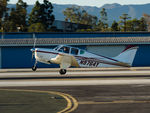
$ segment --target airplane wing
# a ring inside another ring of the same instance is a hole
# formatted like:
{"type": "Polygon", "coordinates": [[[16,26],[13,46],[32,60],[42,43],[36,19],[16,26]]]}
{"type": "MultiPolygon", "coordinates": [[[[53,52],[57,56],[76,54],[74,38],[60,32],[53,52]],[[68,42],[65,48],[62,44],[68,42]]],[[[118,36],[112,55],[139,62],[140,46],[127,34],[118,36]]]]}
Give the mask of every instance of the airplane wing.
{"type": "Polygon", "coordinates": [[[56,57],[51,59],[52,62],[59,64],[61,69],[66,69],[70,67],[70,66],[74,66],[79,67],[79,66],[74,57],[75,56],[73,56],[66,54],[58,54],[56,57]]]}

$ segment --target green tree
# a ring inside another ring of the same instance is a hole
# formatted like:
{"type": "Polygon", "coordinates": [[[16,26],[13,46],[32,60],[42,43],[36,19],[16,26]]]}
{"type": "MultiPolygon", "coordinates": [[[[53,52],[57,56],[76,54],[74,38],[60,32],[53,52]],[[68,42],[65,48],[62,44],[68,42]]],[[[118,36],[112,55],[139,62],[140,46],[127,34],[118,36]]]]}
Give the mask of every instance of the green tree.
{"type": "Polygon", "coordinates": [[[36,2],[29,16],[29,22],[28,20],[29,25],[37,23],[42,23],[41,15],[42,13],[41,9],[41,5],[38,0],[37,2],[36,0],[36,2]]]}
{"type": "Polygon", "coordinates": [[[6,16],[5,14],[4,25],[3,23],[3,28],[5,32],[16,32],[17,30],[17,28],[15,22],[13,20],[16,20],[17,18],[15,15],[15,10],[16,9],[12,8],[9,16],[8,12],[6,16]],[[14,19],[13,18],[14,16],[14,19]],[[9,27],[8,28],[8,26],[9,26],[9,27]]]}
{"type": "Polygon", "coordinates": [[[19,30],[20,31],[25,31],[23,32],[27,31],[27,12],[26,7],[27,9],[27,4],[21,0],[18,0],[17,5],[16,3],[16,8],[12,8],[9,15],[5,16],[4,25],[4,30],[7,32],[15,32],[19,30]],[[9,28],[8,26],[9,24],[9,28]]]}
{"type": "Polygon", "coordinates": [[[8,9],[7,6],[7,2],[10,0],[0,0],[0,29],[2,26],[2,22],[3,20],[2,19],[5,15],[8,9]]]}
{"type": "Polygon", "coordinates": [[[124,14],[121,16],[120,17],[121,20],[120,23],[123,23],[123,31],[126,31],[127,26],[126,25],[126,21],[132,17],[127,16],[129,15],[128,14],[124,14]]]}
{"type": "Polygon", "coordinates": [[[114,20],[111,26],[111,31],[119,31],[119,24],[115,21],[114,20]]]}
{"type": "Polygon", "coordinates": [[[147,29],[146,30],[147,26],[145,21],[142,17],[140,20],[136,19],[128,20],[126,22],[126,28],[127,26],[126,31],[146,31],[147,29]]]}
{"type": "Polygon", "coordinates": [[[80,23],[81,17],[80,7],[78,6],[79,7],[73,6],[68,8],[67,8],[63,11],[64,17],[65,15],[65,20],[68,22],[76,23],[80,23]]]}
{"type": "Polygon", "coordinates": [[[96,28],[98,31],[107,31],[108,29],[108,22],[106,21],[108,21],[107,17],[107,13],[105,9],[106,8],[102,8],[102,10],[100,12],[100,18],[96,28]]]}
{"type": "Polygon", "coordinates": [[[44,0],[43,3],[44,4],[41,4],[37,1],[33,9],[32,10],[32,11],[29,16],[29,25],[31,26],[33,24],[39,23],[45,27],[43,28],[47,31],[49,31],[51,28],[52,23],[53,23],[55,18],[53,14],[52,15],[53,10],[53,6],[52,5],[48,0],[44,0]]]}
{"type": "Polygon", "coordinates": [[[15,12],[18,19],[17,20],[15,23],[16,23],[16,26],[22,28],[19,30],[23,31],[27,31],[27,12],[26,7],[27,9],[27,3],[25,2],[22,1],[24,0],[18,0],[18,1],[16,5],[16,12],[15,12]]]}
{"type": "Polygon", "coordinates": [[[84,10],[83,9],[81,15],[80,13],[81,17],[80,24],[91,25],[91,26],[95,26],[97,22],[97,17],[95,16],[93,16],[89,14],[84,10]]]}
{"type": "Polygon", "coordinates": [[[44,25],[45,25],[47,30],[50,30],[51,26],[53,23],[55,19],[54,15],[52,14],[53,12],[53,7],[51,3],[52,2],[50,2],[47,0],[42,1],[45,3],[41,4],[41,8],[43,13],[42,18],[43,23],[44,21],[44,25]]]}
{"type": "Polygon", "coordinates": [[[135,19],[131,20],[127,20],[126,23],[126,31],[139,31],[139,20],[135,19]]]}
{"type": "Polygon", "coordinates": [[[69,22],[80,24],[91,25],[91,26],[95,26],[97,22],[97,17],[89,14],[83,9],[82,9],[78,6],[73,6],[69,8],[67,8],[63,11],[65,18],[66,21],[69,22]]]}
{"type": "Polygon", "coordinates": [[[139,27],[140,31],[147,31],[147,25],[145,19],[143,17],[139,20],[140,22],[139,27]]]}
{"type": "Polygon", "coordinates": [[[105,25],[104,24],[100,19],[96,27],[95,28],[96,31],[105,31],[105,25]]]}
{"type": "Polygon", "coordinates": [[[45,30],[45,28],[43,24],[39,23],[35,23],[35,24],[30,25],[28,29],[28,32],[44,32],[45,30]]]}
{"type": "Polygon", "coordinates": [[[100,15],[101,17],[100,18],[103,23],[104,23],[104,27],[108,27],[108,22],[107,13],[105,9],[106,8],[102,8],[102,11],[100,11],[100,15]]]}
{"type": "MultiPolygon", "coordinates": [[[[130,20],[126,20],[125,24],[126,23],[125,25],[125,31],[147,31],[147,27],[146,22],[144,19],[145,18],[142,18],[139,20],[135,18],[135,19],[130,20]]],[[[123,28],[124,28],[124,26],[122,26],[123,28]]],[[[122,30],[124,31],[124,29],[122,30]]],[[[120,21],[120,23],[121,23],[121,22],[120,21]]],[[[122,23],[123,23],[123,22],[122,21],[122,23]]]]}

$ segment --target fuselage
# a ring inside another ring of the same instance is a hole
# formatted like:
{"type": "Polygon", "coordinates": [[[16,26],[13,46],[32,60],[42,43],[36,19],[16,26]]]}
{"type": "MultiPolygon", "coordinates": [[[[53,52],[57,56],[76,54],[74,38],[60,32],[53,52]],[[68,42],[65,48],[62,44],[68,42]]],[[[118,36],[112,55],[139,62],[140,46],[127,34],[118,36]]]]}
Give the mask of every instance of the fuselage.
{"type": "Polygon", "coordinates": [[[39,62],[45,63],[48,64],[53,63],[57,64],[61,64],[61,56],[64,57],[72,58],[71,59],[71,66],[80,67],[113,67],[125,65],[120,62],[114,59],[103,56],[98,55],[88,52],[84,50],[72,47],[68,47],[69,49],[67,53],[65,53],[65,52],[61,50],[61,47],[59,48],[60,47],[53,49],[37,48],[35,48],[35,59],[39,62]]]}

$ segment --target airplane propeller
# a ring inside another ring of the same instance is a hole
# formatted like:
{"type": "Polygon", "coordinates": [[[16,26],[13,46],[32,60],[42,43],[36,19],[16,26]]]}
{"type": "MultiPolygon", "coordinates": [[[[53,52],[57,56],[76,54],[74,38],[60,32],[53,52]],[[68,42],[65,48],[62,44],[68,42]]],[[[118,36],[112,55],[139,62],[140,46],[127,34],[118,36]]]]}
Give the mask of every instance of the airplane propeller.
{"type": "MultiPolygon", "coordinates": [[[[33,34],[34,42],[33,48],[31,49],[32,53],[32,59],[33,61],[33,57],[35,56],[35,48],[37,37],[36,39],[35,34],[33,34]]],[[[36,66],[37,62],[35,58],[35,63],[33,67],[32,68],[33,71],[36,71],[37,67],[36,66]]]]}
{"type": "Polygon", "coordinates": [[[33,34],[34,41],[33,48],[32,50],[31,48],[32,54],[32,61],[35,54],[35,49],[37,37],[36,39],[35,34],[33,34]]]}

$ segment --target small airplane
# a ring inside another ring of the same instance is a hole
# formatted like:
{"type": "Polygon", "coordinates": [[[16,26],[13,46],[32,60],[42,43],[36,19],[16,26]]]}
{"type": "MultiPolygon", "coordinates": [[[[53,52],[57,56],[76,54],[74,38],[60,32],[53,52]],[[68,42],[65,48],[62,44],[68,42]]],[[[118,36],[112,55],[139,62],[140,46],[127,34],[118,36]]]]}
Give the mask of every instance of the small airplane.
{"type": "Polygon", "coordinates": [[[77,67],[114,67],[131,67],[137,51],[138,47],[136,46],[129,46],[118,55],[118,56],[111,58],[101,55],[97,55],[92,53],[85,50],[80,49],[75,47],[64,45],[59,45],[53,49],[37,48],[35,48],[31,49],[32,53],[32,58],[34,55],[35,59],[35,63],[33,67],[32,68],[33,71],[36,71],[37,67],[36,66],[37,62],[39,62],[47,64],[52,64],[50,63],[59,64],[60,66],[60,70],[59,72],[61,75],[66,74],[68,68],[72,66],[77,67]]]}

